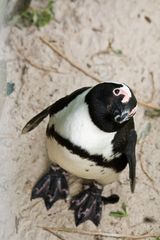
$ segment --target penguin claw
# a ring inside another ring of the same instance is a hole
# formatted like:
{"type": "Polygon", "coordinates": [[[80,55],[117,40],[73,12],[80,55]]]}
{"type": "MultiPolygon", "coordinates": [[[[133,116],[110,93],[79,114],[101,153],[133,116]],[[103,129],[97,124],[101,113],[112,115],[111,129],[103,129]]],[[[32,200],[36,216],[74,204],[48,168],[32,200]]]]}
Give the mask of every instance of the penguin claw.
{"type": "Polygon", "coordinates": [[[50,170],[39,180],[33,188],[31,196],[31,200],[37,198],[42,198],[48,211],[48,209],[50,209],[55,202],[60,199],[66,199],[66,198],[68,194],[68,184],[65,176],[65,172],[59,167],[57,167],[51,166],[50,170]]]}
{"type": "Polygon", "coordinates": [[[75,211],[74,212],[75,222],[76,226],[88,220],[92,221],[96,226],[98,226],[100,222],[102,213],[102,204],[103,204],[101,196],[102,189],[97,188],[97,187],[98,186],[92,185],[86,189],[82,192],[75,196],[71,201],[70,209],[75,211]]]}

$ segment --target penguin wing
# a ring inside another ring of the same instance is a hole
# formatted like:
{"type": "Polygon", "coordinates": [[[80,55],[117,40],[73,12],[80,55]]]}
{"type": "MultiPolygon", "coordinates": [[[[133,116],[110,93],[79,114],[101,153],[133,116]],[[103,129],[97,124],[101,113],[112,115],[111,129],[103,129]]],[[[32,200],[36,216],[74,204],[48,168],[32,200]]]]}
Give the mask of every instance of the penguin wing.
{"type": "Polygon", "coordinates": [[[38,114],[31,119],[24,127],[22,131],[22,134],[24,134],[32,130],[39,125],[41,121],[49,115],[53,115],[64,108],[65,107],[75,98],[86,90],[90,88],[88,87],[83,87],[71,93],[71,94],[64,97],[60,99],[51,105],[46,108],[38,114]]]}
{"type": "Polygon", "coordinates": [[[131,192],[133,193],[135,188],[135,184],[136,170],[136,160],[135,151],[137,139],[137,135],[135,130],[133,129],[131,129],[128,136],[128,142],[124,153],[125,153],[126,156],[129,164],[129,172],[130,184],[131,192]]]}

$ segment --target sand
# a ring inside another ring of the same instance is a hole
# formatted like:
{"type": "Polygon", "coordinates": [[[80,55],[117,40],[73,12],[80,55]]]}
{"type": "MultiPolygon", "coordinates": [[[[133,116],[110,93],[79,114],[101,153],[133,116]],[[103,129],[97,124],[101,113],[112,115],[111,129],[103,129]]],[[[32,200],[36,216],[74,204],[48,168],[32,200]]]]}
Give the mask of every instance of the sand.
{"type": "MultiPolygon", "coordinates": [[[[44,172],[49,164],[45,143],[45,131],[48,119],[44,120],[34,131],[25,135],[21,135],[21,130],[28,120],[54,101],[78,88],[98,84],[94,80],[76,69],[41,42],[38,37],[44,37],[50,40],[77,64],[104,81],[115,81],[127,83],[133,90],[139,101],[151,102],[156,105],[160,104],[159,92],[160,88],[160,54],[159,50],[160,42],[160,1],[139,0],[117,0],[97,1],[85,0],[69,1],[58,0],[54,3],[55,19],[50,24],[39,30],[35,27],[23,28],[11,27],[6,47],[8,82],[15,83],[15,91],[6,98],[1,118],[0,129],[0,239],[7,240],[51,240],[59,238],[45,231],[37,226],[60,227],[75,227],[74,223],[73,212],[68,210],[69,204],[62,201],[58,202],[47,212],[41,199],[30,201],[30,196],[33,185],[44,172]],[[24,59],[29,59],[33,65],[24,59]],[[37,66],[44,69],[39,70],[37,66]]],[[[98,230],[113,233],[131,234],[136,235],[148,232],[160,233],[160,210],[159,206],[160,200],[160,165],[159,161],[160,143],[160,118],[150,118],[146,116],[144,108],[140,104],[135,119],[136,127],[139,139],[137,146],[137,181],[135,193],[131,194],[129,186],[128,168],[121,174],[120,182],[105,187],[106,196],[112,192],[120,194],[120,200],[117,204],[104,206],[102,219],[98,230]],[[120,219],[109,216],[110,211],[120,210],[123,202],[127,205],[128,216],[120,219]],[[153,181],[149,180],[142,170],[140,161],[143,161],[143,165],[153,181]],[[146,217],[152,218],[152,222],[144,221],[146,217]]],[[[77,235],[64,233],[58,233],[65,239],[104,239],[99,237],[77,235]]],[[[94,232],[97,228],[88,220],[77,228],[94,232]]],[[[75,188],[78,180],[71,184],[75,188]]]]}

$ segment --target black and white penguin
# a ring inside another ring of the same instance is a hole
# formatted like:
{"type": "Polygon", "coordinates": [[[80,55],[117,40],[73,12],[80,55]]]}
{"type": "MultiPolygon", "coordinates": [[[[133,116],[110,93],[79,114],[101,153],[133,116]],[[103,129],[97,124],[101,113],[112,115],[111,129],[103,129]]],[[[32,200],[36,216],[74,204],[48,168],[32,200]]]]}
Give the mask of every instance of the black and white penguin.
{"type": "Polygon", "coordinates": [[[121,171],[129,164],[129,174],[131,190],[133,193],[135,185],[135,174],[136,164],[135,149],[137,137],[134,127],[134,122],[133,117],[136,112],[137,106],[137,101],[132,91],[127,85],[113,82],[105,82],[92,87],[85,87],[77,90],[69,95],[62,98],[45,109],[28,122],[23,129],[21,133],[27,133],[36,127],[43,119],[49,115],[49,121],[46,133],[48,154],[52,164],[49,170],[38,182],[33,188],[31,199],[42,197],[48,210],[58,199],[66,199],[69,193],[69,189],[67,181],[67,172],[83,179],[88,179],[86,184],[84,180],[84,190],[72,198],[71,202],[70,209],[74,210],[75,222],[77,225],[90,219],[94,224],[98,226],[100,222],[103,204],[114,203],[119,200],[118,195],[114,194],[108,197],[102,196],[102,191],[104,186],[117,180],[121,171]]]}

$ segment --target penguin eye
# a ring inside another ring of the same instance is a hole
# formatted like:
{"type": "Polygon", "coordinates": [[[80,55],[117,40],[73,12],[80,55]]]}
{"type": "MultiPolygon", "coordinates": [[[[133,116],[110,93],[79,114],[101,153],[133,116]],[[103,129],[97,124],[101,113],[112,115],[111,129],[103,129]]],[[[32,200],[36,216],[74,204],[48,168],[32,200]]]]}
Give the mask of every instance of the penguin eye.
{"type": "Polygon", "coordinates": [[[120,92],[120,90],[118,88],[113,90],[113,94],[116,96],[118,96],[120,92]]]}

